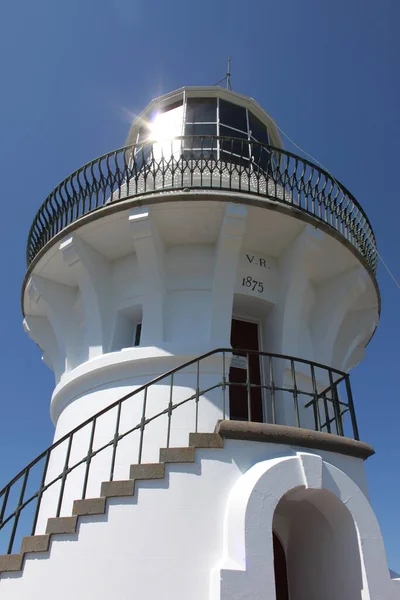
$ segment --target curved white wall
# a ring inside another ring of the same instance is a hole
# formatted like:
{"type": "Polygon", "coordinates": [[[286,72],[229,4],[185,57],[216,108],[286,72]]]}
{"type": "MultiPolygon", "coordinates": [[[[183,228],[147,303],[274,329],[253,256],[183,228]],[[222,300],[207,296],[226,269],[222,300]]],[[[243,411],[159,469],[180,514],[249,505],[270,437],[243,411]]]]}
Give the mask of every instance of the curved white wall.
{"type": "MultiPolygon", "coordinates": [[[[207,201],[203,194],[190,194],[191,198],[156,204],[121,211],[85,225],[48,250],[35,267],[24,294],[25,324],[28,333],[42,347],[45,361],[54,369],[57,384],[50,404],[56,440],[111,403],[163,373],[214,348],[229,347],[232,316],[260,322],[261,350],[301,357],[341,368],[354,361],[354,355],[368,340],[377,318],[377,299],[373,282],[352,253],[336,240],[296,218],[268,209],[244,204],[246,199],[233,193],[228,198],[214,191],[207,201]],[[142,323],[140,347],[133,347],[137,324],[142,323]],[[347,318],[357,311],[357,327],[346,327],[347,318]]],[[[203,395],[200,404],[198,431],[213,431],[217,420],[223,417],[223,400],[221,388],[203,395]]],[[[173,412],[170,445],[187,445],[189,432],[194,431],[194,402],[173,412]]],[[[160,448],[166,445],[166,416],[162,416],[147,427],[143,460],[156,461],[160,448]]],[[[137,432],[119,443],[115,477],[126,477],[131,463],[136,461],[137,432]]],[[[105,450],[93,459],[88,495],[97,495],[101,481],[106,479],[111,450],[105,450]]],[[[194,394],[198,382],[195,367],[174,378],[174,401],[184,400],[194,394]]],[[[120,432],[139,425],[142,416],[142,399],[134,395],[121,412],[120,432]]],[[[73,499],[80,497],[84,472],[83,466],[69,476],[61,514],[69,514],[73,499]]],[[[295,425],[294,399],[281,392],[277,393],[277,422],[295,425]]],[[[96,444],[108,443],[115,432],[115,409],[96,423],[96,444]]],[[[152,387],[148,411],[160,412],[169,405],[169,384],[152,387]]],[[[202,375],[201,388],[206,389],[222,380],[221,357],[214,357],[202,375]]],[[[70,464],[81,459],[88,450],[91,429],[87,428],[74,436],[70,464]]],[[[65,463],[66,443],[51,458],[47,481],[61,472],[65,463]]],[[[303,408],[309,398],[302,396],[300,403],[301,426],[314,428],[312,410],[303,408]]],[[[275,370],[276,381],[284,386],[291,383],[290,363],[275,370]]],[[[56,487],[44,498],[39,530],[51,511],[56,487]]],[[[311,372],[299,370],[299,383],[312,392],[311,372]]],[[[325,373],[316,371],[317,386],[321,390],[328,385],[325,373]]]]}
{"type": "MultiPolygon", "coordinates": [[[[358,533],[356,552],[352,556],[352,566],[360,572],[360,563],[368,570],[367,577],[363,575],[363,593],[352,599],[389,600],[392,589],[379,530],[365,494],[365,477],[362,462],[357,459],[322,452],[309,454],[288,446],[231,440],[220,450],[197,450],[195,464],[167,465],[165,480],[138,483],[136,497],[110,500],[106,517],[81,517],[78,534],[73,536],[54,536],[49,554],[28,556],[23,575],[2,574],[0,585],[0,594],[7,600],[38,598],[49,600],[54,598],[55,590],[58,600],[86,597],[100,600],[115,597],[128,600],[132,595],[144,598],[173,598],[177,600],[234,599],[241,597],[242,583],[254,598],[274,597],[267,586],[263,582],[274,571],[272,558],[256,570],[258,574],[250,585],[245,566],[255,565],[255,549],[267,556],[269,538],[275,507],[287,491],[303,488],[307,492],[334,494],[341,509],[334,502],[325,506],[325,518],[331,523],[347,509],[349,491],[353,494],[349,508],[358,533]],[[258,483],[262,473],[268,474],[267,490],[258,483]],[[333,479],[336,483],[336,493],[332,487],[333,479]],[[357,551],[360,557],[357,565],[357,551]]],[[[330,574],[316,569],[314,573],[314,588],[326,592],[330,574]]],[[[320,560],[334,569],[333,554],[340,546],[334,536],[329,540],[333,545],[320,560]]],[[[303,556],[307,551],[307,532],[303,528],[295,531],[296,538],[289,543],[300,545],[303,537],[303,556]]],[[[296,499],[292,498],[292,511],[296,511],[296,499]]],[[[297,564],[304,571],[313,566],[297,564]]]]}

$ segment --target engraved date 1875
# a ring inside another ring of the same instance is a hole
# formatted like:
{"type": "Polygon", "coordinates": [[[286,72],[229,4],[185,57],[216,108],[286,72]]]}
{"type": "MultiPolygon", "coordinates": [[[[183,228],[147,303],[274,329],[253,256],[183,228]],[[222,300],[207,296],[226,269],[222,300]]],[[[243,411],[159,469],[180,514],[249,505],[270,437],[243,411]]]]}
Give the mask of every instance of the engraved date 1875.
{"type": "Polygon", "coordinates": [[[263,282],[253,279],[251,276],[247,276],[242,278],[242,286],[249,288],[253,291],[257,291],[262,294],[264,290],[264,286],[263,282]]]}

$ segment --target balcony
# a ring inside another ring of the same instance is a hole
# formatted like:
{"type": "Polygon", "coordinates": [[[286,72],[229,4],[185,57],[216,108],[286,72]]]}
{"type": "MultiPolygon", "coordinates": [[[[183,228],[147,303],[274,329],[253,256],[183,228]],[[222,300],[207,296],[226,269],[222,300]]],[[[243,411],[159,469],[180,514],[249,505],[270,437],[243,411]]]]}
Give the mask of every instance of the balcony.
{"type": "MultiPolygon", "coordinates": [[[[190,441],[198,436],[214,434],[202,431],[202,417],[213,405],[220,417],[215,430],[217,439],[229,438],[323,449],[365,458],[374,452],[368,445],[358,441],[359,437],[348,374],[317,363],[289,356],[244,350],[216,349],[168,372],[131,392],[93,416],[57,441],[34,460],[0,491],[0,553],[14,554],[24,536],[32,536],[44,533],[43,518],[72,515],[73,500],[84,500],[98,495],[105,477],[110,481],[126,476],[132,463],[139,465],[154,464],[153,453],[168,455],[168,450],[182,443],[182,425],[174,429],[174,421],[185,418],[189,446],[197,446],[190,441]],[[161,401],[162,410],[155,410],[154,397],[161,401]],[[192,391],[187,396],[188,380],[192,391]]],[[[223,447],[211,444],[210,448],[223,447]]]]}
{"type": "Polygon", "coordinates": [[[26,255],[28,268],[49,242],[72,224],[101,209],[146,195],[166,193],[165,200],[177,198],[170,195],[171,191],[212,190],[239,195],[242,202],[254,202],[269,208],[277,209],[316,225],[335,236],[353,250],[372,274],[376,273],[377,253],[374,233],[366,215],[351,193],[327,172],[308,161],[281,149],[252,140],[215,136],[183,136],[168,140],[149,141],[121,148],[97,158],[76,171],[59,184],[45,200],[35,217],[29,233],[26,255]]]}

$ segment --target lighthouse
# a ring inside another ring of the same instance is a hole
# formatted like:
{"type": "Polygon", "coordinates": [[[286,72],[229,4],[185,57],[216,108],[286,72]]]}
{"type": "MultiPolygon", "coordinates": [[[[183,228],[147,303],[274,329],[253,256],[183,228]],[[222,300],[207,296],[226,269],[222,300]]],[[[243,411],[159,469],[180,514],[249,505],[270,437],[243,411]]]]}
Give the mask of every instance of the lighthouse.
{"type": "Polygon", "coordinates": [[[25,331],[42,350],[44,363],[54,371],[55,385],[49,408],[55,429],[54,442],[0,490],[0,596],[6,600],[70,598],[172,600],[289,600],[378,600],[400,598],[400,582],[390,576],[380,529],[369,501],[364,463],[374,452],[357,428],[356,406],[367,398],[353,398],[350,372],[362,359],[379,321],[380,297],[376,277],[377,248],[372,227],[361,205],[338,180],[315,164],[285,150],[273,119],[251,98],[216,86],[182,88],[152,101],[132,123],[125,145],[80,167],[53,190],[36,213],[27,239],[27,271],[21,292],[25,331]]]}

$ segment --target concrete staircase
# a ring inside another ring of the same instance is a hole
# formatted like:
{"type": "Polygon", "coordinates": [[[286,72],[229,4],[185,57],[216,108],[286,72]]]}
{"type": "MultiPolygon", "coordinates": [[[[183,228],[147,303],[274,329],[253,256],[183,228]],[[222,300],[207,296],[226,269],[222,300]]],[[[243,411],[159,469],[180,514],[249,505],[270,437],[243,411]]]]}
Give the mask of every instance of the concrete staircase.
{"type": "Polygon", "coordinates": [[[46,534],[24,537],[21,544],[21,548],[19,554],[0,555],[0,572],[17,572],[23,570],[25,559],[29,559],[29,554],[49,552],[51,537],[63,534],[77,534],[79,516],[102,515],[106,513],[108,498],[128,497],[134,496],[136,483],[142,480],[162,480],[165,476],[165,465],[169,463],[195,463],[196,449],[221,449],[224,445],[223,438],[217,433],[191,433],[189,437],[189,446],[177,448],[160,448],[160,462],[156,463],[138,464],[130,465],[130,479],[118,481],[107,481],[102,483],[100,497],[76,500],[73,505],[72,516],[48,518],[46,534]]]}

